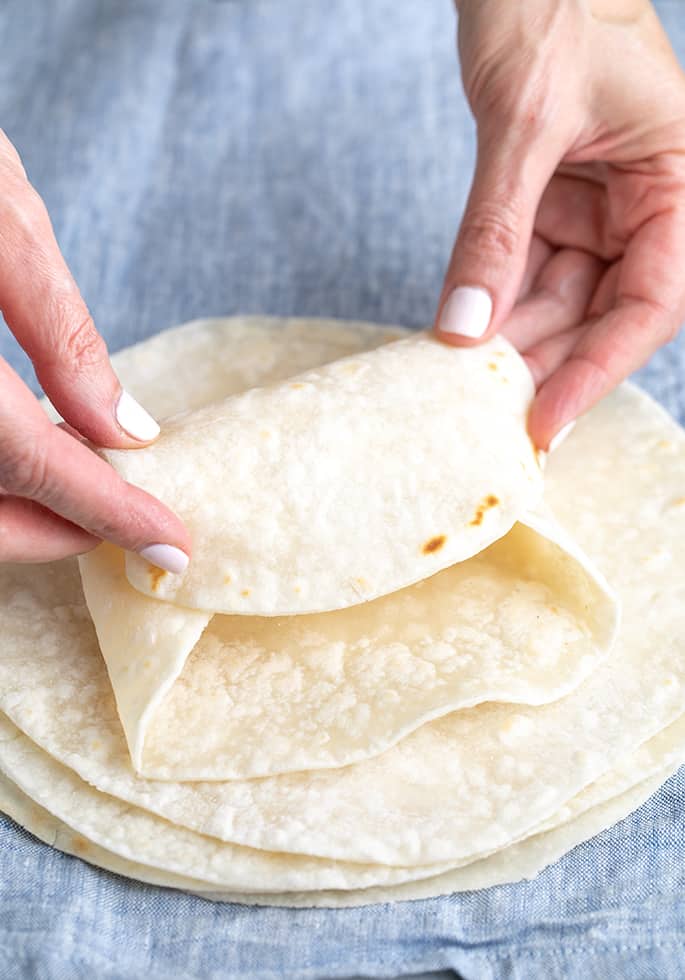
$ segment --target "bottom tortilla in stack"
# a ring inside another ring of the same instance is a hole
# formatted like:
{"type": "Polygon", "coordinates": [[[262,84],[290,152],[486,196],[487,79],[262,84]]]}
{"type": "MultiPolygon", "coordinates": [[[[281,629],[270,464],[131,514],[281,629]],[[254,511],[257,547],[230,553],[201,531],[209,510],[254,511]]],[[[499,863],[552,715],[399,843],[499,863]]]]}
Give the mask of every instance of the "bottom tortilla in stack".
{"type": "MultiPolygon", "coordinates": [[[[567,682],[558,690],[541,671],[536,694],[526,701],[527,683],[509,699],[500,683],[498,704],[462,699],[459,709],[439,716],[421,709],[414,730],[401,727],[357,762],[301,771],[279,771],[288,753],[279,745],[274,775],[189,782],[136,775],[74,564],[1,570],[0,724],[0,808],[56,847],[123,874],[229,901],[294,905],[349,905],[432,896],[530,877],[577,843],[602,830],[638,806],[685,757],[683,589],[678,573],[685,555],[685,435],[654,403],[626,385],[587,415],[547,464],[544,501],[621,597],[624,619],[608,659],[599,639],[582,657],[568,641],[550,662],[568,668],[567,682]]],[[[198,405],[274,377],[283,377],[388,340],[388,328],[322,323],[214,321],[170,331],[114,359],[123,383],[159,416],[198,405]]],[[[536,670],[544,666],[545,647],[537,652],[536,670]]],[[[249,764],[265,765],[257,753],[249,764]]]]}

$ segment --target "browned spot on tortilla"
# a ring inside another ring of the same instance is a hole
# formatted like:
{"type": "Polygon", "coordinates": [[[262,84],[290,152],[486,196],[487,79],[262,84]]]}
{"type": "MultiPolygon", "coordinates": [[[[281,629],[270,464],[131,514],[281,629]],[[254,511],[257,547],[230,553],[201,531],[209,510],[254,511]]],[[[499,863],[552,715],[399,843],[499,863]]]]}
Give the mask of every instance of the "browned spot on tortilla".
{"type": "Polygon", "coordinates": [[[673,502],[672,506],[677,507],[681,507],[685,506],[685,497],[680,497],[673,501],[673,502]]]}
{"type": "Polygon", "coordinates": [[[245,589],[241,591],[241,595],[244,597],[246,597],[250,595],[250,591],[249,589],[245,589]]]}
{"type": "Polygon", "coordinates": [[[290,385],[291,389],[297,390],[302,389],[306,386],[302,383],[293,383],[290,385]]]}
{"type": "Polygon", "coordinates": [[[657,444],[658,448],[670,448],[671,444],[670,440],[665,439],[661,439],[657,444]]]}
{"type": "Polygon", "coordinates": [[[80,836],[76,836],[73,840],[73,849],[76,854],[87,854],[90,849],[90,843],[84,838],[80,836]]]}
{"type": "Polygon", "coordinates": [[[488,364],[488,368],[492,371],[497,371],[498,369],[498,365],[494,362],[489,362],[488,364]]]}
{"type": "Polygon", "coordinates": [[[474,518],[470,522],[471,526],[477,526],[481,525],[485,514],[488,510],[498,505],[500,501],[498,497],[492,494],[490,494],[484,498],[483,502],[478,505],[474,518]]]}
{"type": "Polygon", "coordinates": [[[422,550],[424,554],[430,554],[439,551],[444,545],[447,539],[445,535],[439,535],[431,538],[424,544],[422,550]]]}
{"type": "Polygon", "coordinates": [[[505,356],[505,352],[501,350],[494,352],[494,356],[497,357],[503,357],[505,356]]]}
{"type": "Polygon", "coordinates": [[[166,576],[167,572],[163,569],[151,566],[149,570],[149,574],[152,591],[157,591],[160,584],[164,577],[166,576]]]}
{"type": "Polygon", "coordinates": [[[230,584],[232,580],[230,575],[225,575],[224,578],[224,584],[230,584]]]}

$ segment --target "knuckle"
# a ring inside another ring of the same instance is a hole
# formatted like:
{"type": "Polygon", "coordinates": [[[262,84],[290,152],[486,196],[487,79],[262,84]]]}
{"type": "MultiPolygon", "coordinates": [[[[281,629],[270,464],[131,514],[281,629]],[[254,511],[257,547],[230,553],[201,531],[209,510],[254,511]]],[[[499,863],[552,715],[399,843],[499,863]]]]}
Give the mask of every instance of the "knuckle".
{"type": "Polygon", "coordinates": [[[47,453],[40,438],[31,438],[4,446],[0,463],[0,482],[6,492],[29,498],[43,500],[48,494],[48,474],[47,453]]]}
{"type": "Polygon", "coordinates": [[[90,315],[86,313],[76,317],[70,316],[66,310],[62,309],[58,318],[58,344],[60,357],[64,359],[78,370],[89,368],[100,363],[105,358],[105,343],[97,331],[90,315]]]}
{"type": "Polygon", "coordinates": [[[507,260],[512,258],[517,250],[519,238],[517,233],[515,216],[510,208],[500,208],[478,209],[468,217],[462,229],[461,236],[462,246],[476,257],[485,255],[496,260],[507,260]]]}

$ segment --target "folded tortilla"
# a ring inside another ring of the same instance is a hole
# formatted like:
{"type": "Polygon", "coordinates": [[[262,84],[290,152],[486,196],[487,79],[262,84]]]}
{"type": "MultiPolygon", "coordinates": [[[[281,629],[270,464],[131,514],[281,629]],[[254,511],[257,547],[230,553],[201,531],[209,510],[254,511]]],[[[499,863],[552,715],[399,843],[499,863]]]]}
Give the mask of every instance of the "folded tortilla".
{"type": "MultiPolygon", "coordinates": [[[[159,598],[132,586],[107,548],[90,557],[120,584],[109,586],[112,603],[120,595],[165,610],[155,642],[131,658],[134,672],[149,669],[152,683],[141,682],[129,699],[131,752],[139,745],[141,766],[175,766],[203,722],[190,703],[207,698],[207,728],[220,728],[230,703],[213,684],[227,678],[237,699],[256,699],[247,747],[239,763],[274,775],[193,782],[135,774],[113,690],[124,704],[126,658],[108,657],[108,678],[74,561],[38,568],[0,567],[0,709],[23,734],[0,746],[0,768],[33,799],[61,815],[55,824],[56,844],[69,851],[82,826],[85,856],[134,876],[232,900],[301,905],[344,905],[432,895],[523,878],[633,808],[682,757],[680,734],[685,676],[681,569],[685,556],[685,435],[652,401],[626,386],[588,414],[547,464],[544,498],[572,539],[523,511],[462,565],[502,575],[510,568],[523,580],[515,539],[526,535],[526,554],[539,548],[548,557],[527,578],[564,600],[556,608],[568,618],[569,656],[557,657],[557,669],[569,679],[569,692],[543,703],[554,668],[546,675],[545,648],[528,658],[526,642],[503,642],[498,655],[455,681],[399,685],[399,698],[382,700],[385,674],[364,686],[373,665],[359,656],[359,670],[339,679],[339,691],[369,699],[371,721],[354,748],[354,709],[344,697],[331,699],[328,723],[340,746],[317,746],[310,758],[340,752],[333,767],[283,772],[278,766],[306,748],[305,725],[279,746],[270,726],[296,720],[281,701],[300,696],[300,716],[320,703],[292,686],[266,691],[258,670],[277,652],[268,644],[279,621],[296,630],[319,617],[325,648],[328,617],[368,615],[371,634],[375,605],[427,590],[422,629],[452,596],[439,582],[452,568],[357,607],[280,617],[274,604],[268,620],[181,605],[177,595],[159,598]],[[201,671],[202,643],[216,631],[218,647],[235,652],[235,632],[253,621],[262,631],[255,646],[269,652],[262,663],[256,655],[238,676],[222,654],[207,674],[201,671]],[[611,631],[612,618],[599,615],[609,594],[596,567],[609,579],[623,607],[623,620],[608,658],[598,642],[611,631]],[[448,702],[462,707],[429,721],[425,702],[417,728],[404,729],[426,687],[434,710],[448,702]],[[492,682],[506,673],[505,696],[499,703],[468,702],[486,695],[481,668],[492,682]],[[368,744],[392,730],[403,732],[379,754],[368,754],[368,744]],[[542,694],[541,700],[506,701],[517,687],[542,694]],[[365,743],[367,756],[344,766],[339,761],[365,743]],[[585,674],[577,641],[593,644],[585,674]],[[180,725],[176,752],[164,756],[180,725]],[[259,724],[267,731],[259,757],[259,724]],[[238,863],[231,872],[224,847],[238,863]]],[[[389,339],[386,328],[226,320],[171,332],[119,357],[115,364],[126,386],[156,414],[201,406],[206,391],[217,401],[248,386],[282,379],[389,339]]],[[[316,659],[306,660],[306,684],[318,677],[316,659]]],[[[283,675],[296,674],[300,664],[294,648],[283,675]]],[[[206,762],[225,737],[212,732],[206,762]]],[[[104,585],[98,631],[107,620],[104,585]]],[[[516,606],[515,620],[525,622],[524,606],[516,606]]],[[[17,793],[1,804],[12,813],[17,793]]],[[[375,634],[381,649],[383,621],[375,634]]],[[[493,622],[504,615],[497,602],[493,622]]],[[[140,628],[150,629],[146,610],[140,628]]]]}
{"type": "Polygon", "coordinates": [[[501,338],[472,351],[449,348],[420,333],[337,361],[282,382],[234,394],[168,421],[157,444],[146,449],[106,454],[124,476],[166,501],[188,522],[196,543],[189,573],[175,577],[106,545],[79,561],[84,592],[107,666],[134,767],[143,776],[168,780],[237,779],[342,766],[378,755],[430,719],[487,701],[539,704],[558,699],[578,685],[609,653],[618,620],[617,602],[605,580],[552,520],[530,511],[542,492],[541,470],[525,426],[533,385],[521,357],[501,338]]]}
{"type": "Polygon", "coordinates": [[[84,593],[107,667],[134,768],[143,776],[168,780],[240,779],[292,771],[336,768],[380,754],[428,720],[487,701],[539,704],[555,700],[574,689],[609,654],[617,626],[618,604],[605,580],[550,519],[531,514],[479,555],[442,571],[425,581],[367,603],[329,613],[286,617],[214,616],[153,599],[134,590],[126,580],[123,554],[107,544],[79,560],[84,593]]]}
{"type": "Polygon", "coordinates": [[[145,449],[104,453],[125,479],[147,490],[169,505],[186,523],[194,540],[193,559],[184,575],[167,574],[130,553],[126,558],[129,582],[142,593],[200,611],[269,616],[337,610],[392,593],[482,551],[509,530],[520,515],[535,505],[543,491],[542,472],[525,424],[534,386],[524,361],[504,339],[497,338],[474,350],[450,348],[428,334],[418,334],[263,387],[256,387],[167,421],[157,442],[145,449]]]}

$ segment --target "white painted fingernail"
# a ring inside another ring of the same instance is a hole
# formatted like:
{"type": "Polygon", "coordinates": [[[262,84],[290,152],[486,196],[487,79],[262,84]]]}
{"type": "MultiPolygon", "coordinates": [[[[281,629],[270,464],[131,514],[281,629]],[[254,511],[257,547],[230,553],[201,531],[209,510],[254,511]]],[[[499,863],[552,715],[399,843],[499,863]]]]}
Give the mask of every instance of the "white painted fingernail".
{"type": "Polygon", "coordinates": [[[478,287],[463,286],[455,288],[449,296],[443,308],[439,323],[439,329],[443,332],[474,339],[482,337],[488,329],[492,313],[492,301],[488,292],[478,287]]]}
{"type": "Polygon", "coordinates": [[[551,453],[555,451],[562,444],[572,431],[576,424],[576,420],[572,420],[561,428],[552,439],[549,444],[548,452],[551,453]]]}
{"type": "Polygon", "coordinates": [[[181,549],[165,544],[153,544],[144,548],[139,552],[140,556],[152,564],[166,571],[176,574],[182,574],[188,566],[189,562],[189,558],[181,549]]]}
{"type": "Polygon", "coordinates": [[[151,415],[126,391],[123,391],[118,401],[115,412],[118,423],[125,432],[135,439],[145,442],[153,440],[160,434],[160,427],[151,415]]]}

